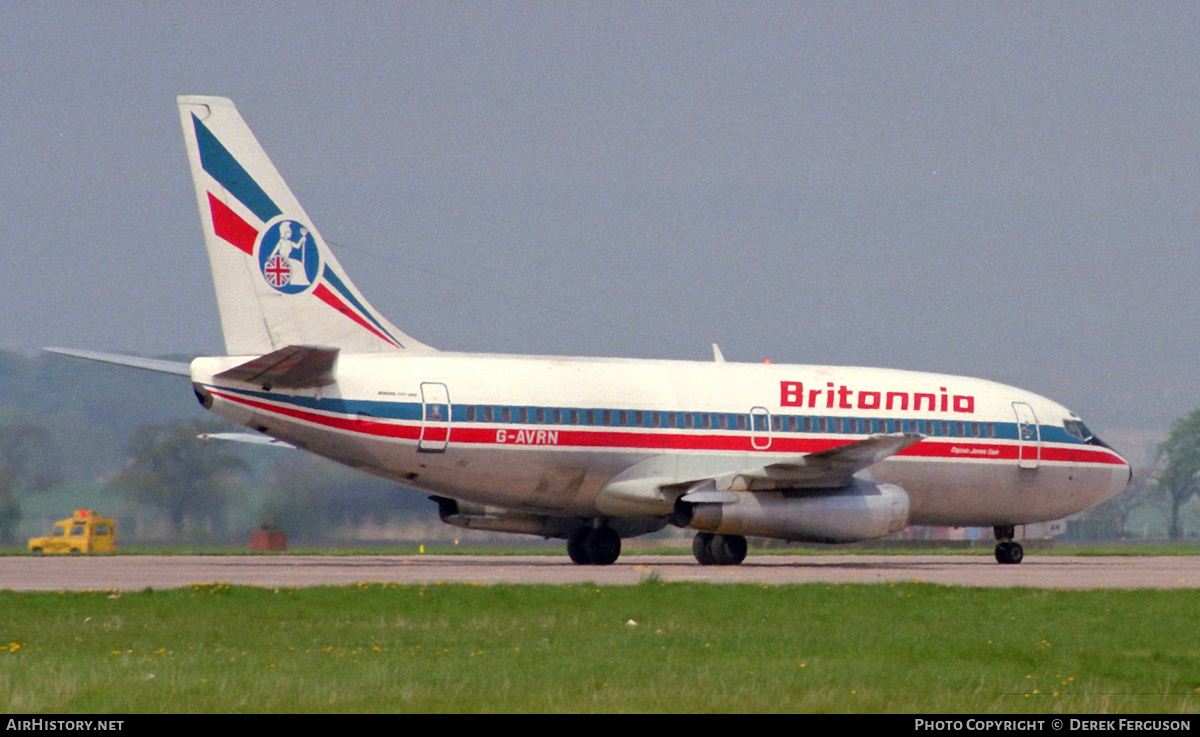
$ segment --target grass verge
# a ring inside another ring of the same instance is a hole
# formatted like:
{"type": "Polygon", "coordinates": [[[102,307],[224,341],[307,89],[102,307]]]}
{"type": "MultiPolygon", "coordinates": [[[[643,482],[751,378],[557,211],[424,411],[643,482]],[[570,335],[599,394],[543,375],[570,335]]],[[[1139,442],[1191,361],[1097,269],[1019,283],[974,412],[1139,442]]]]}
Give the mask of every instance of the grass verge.
{"type": "Polygon", "coordinates": [[[411,586],[371,585],[275,590],[214,584],[167,591],[0,594],[0,709],[7,713],[300,712],[912,712],[1195,713],[1200,706],[1200,638],[1194,625],[1200,591],[1068,591],[969,589],[928,585],[788,586],[666,584],[650,577],[637,586],[411,586]]]}

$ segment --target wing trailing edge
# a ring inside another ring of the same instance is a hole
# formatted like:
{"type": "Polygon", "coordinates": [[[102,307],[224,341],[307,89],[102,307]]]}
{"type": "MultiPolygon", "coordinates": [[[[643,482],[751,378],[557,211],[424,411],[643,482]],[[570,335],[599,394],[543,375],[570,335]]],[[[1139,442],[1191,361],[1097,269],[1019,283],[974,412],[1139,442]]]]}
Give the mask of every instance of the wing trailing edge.
{"type": "Polygon", "coordinates": [[[766,491],[786,489],[819,489],[834,488],[847,485],[855,474],[921,441],[926,436],[916,433],[875,434],[865,439],[830,449],[802,456],[793,461],[770,464],[761,467],[722,474],[696,481],[682,498],[683,501],[700,503],[726,501],[728,493],[746,491],[766,491]]]}
{"type": "Polygon", "coordinates": [[[324,347],[291,345],[277,350],[217,374],[216,379],[239,381],[269,388],[300,389],[324,387],[335,382],[334,373],[340,349],[324,347]]]}

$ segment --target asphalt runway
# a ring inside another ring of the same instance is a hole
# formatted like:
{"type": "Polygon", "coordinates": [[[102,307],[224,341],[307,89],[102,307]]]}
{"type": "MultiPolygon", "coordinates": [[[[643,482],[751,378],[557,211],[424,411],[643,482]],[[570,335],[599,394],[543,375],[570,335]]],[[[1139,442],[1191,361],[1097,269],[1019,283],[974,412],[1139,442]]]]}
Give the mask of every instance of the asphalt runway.
{"type": "Polygon", "coordinates": [[[612,566],[577,566],[564,556],[289,556],[136,556],[0,556],[0,590],[36,591],[83,590],[133,591],[184,587],[195,584],[222,583],[277,588],[381,582],[407,584],[465,583],[482,584],[555,584],[584,583],[630,585],[646,580],[768,584],[925,582],[961,586],[1069,589],[1200,588],[1200,557],[1091,557],[1027,556],[1021,565],[998,565],[990,556],[928,555],[810,555],[751,556],[740,567],[700,566],[689,556],[626,555],[612,566]]]}

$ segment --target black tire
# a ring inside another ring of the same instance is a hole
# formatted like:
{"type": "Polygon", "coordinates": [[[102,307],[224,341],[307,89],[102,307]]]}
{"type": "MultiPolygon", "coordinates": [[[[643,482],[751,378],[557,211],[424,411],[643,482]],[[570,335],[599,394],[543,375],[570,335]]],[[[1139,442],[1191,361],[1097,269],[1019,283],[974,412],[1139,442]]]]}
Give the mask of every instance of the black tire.
{"type": "Polygon", "coordinates": [[[995,549],[995,556],[998,563],[1003,564],[1019,564],[1023,559],[1023,549],[1020,544],[1012,541],[1003,541],[998,543],[995,549]]]}
{"type": "Polygon", "coordinates": [[[738,535],[716,535],[709,546],[710,554],[718,565],[740,565],[744,560],[748,551],[748,546],[745,537],[738,535]]]}
{"type": "Polygon", "coordinates": [[[610,565],[616,562],[620,554],[621,542],[619,534],[608,527],[599,527],[591,530],[587,537],[584,547],[587,553],[590,564],[597,565],[610,565]]]}
{"type": "Polygon", "coordinates": [[[700,565],[715,565],[717,562],[712,551],[713,541],[716,536],[712,533],[706,532],[698,532],[693,540],[692,551],[694,556],[700,565]]]}
{"type": "Polygon", "coordinates": [[[567,551],[570,558],[573,562],[579,565],[586,565],[591,562],[589,556],[586,545],[591,529],[590,527],[585,526],[579,528],[576,532],[571,535],[567,543],[567,551]]]}

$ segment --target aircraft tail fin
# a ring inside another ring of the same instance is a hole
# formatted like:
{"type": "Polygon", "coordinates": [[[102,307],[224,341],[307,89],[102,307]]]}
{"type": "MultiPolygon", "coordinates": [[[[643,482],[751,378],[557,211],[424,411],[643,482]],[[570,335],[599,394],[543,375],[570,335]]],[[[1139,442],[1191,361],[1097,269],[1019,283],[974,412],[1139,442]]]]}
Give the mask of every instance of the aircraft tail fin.
{"type": "Polygon", "coordinates": [[[221,97],[181,96],[178,101],[187,149],[214,280],[227,351],[231,355],[267,354],[291,345],[321,346],[353,352],[433,350],[399,330],[374,310],[349,279],[231,101],[221,97]]]}

